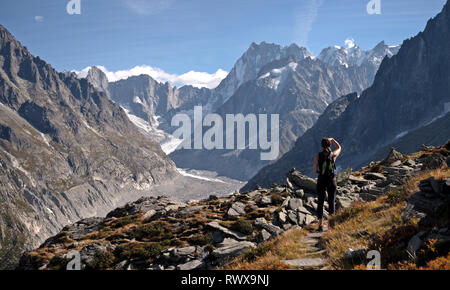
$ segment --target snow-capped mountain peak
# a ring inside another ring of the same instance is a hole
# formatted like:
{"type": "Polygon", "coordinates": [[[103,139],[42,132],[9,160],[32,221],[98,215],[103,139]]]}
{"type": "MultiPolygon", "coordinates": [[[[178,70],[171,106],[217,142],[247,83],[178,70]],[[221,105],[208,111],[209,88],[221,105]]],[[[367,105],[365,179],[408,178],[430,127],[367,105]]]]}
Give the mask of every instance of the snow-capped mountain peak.
{"type": "Polygon", "coordinates": [[[367,51],[363,50],[357,45],[353,45],[350,47],[334,46],[323,49],[318,58],[324,62],[331,65],[336,66],[342,65],[347,67],[352,66],[361,66],[365,63],[368,62],[374,65],[379,66],[381,62],[385,56],[391,57],[397,53],[400,47],[400,46],[387,46],[383,40],[372,49],[367,51]]]}
{"type": "Polygon", "coordinates": [[[216,91],[221,97],[223,103],[236,92],[237,88],[246,82],[257,78],[260,71],[264,66],[274,61],[289,57],[299,60],[303,59],[307,57],[312,57],[306,48],[293,44],[287,46],[283,46],[271,43],[263,42],[259,44],[253,42],[248,49],[237,61],[233,68],[227,76],[216,89],[216,91]]]}

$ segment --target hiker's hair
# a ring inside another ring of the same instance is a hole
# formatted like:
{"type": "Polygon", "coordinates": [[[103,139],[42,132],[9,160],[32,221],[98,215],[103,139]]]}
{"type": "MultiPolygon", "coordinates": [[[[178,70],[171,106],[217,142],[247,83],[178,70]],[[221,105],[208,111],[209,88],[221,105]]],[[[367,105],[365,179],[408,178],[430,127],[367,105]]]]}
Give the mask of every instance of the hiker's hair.
{"type": "Polygon", "coordinates": [[[329,139],[324,137],[321,141],[321,145],[323,149],[329,153],[331,152],[331,143],[329,139]]]}

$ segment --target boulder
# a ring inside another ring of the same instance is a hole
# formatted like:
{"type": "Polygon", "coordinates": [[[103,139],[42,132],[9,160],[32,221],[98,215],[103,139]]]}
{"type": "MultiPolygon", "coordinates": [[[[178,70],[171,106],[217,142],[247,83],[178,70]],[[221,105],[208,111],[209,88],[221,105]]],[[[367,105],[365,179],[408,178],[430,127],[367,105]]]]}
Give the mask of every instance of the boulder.
{"type": "Polygon", "coordinates": [[[395,161],[397,160],[401,160],[403,157],[403,155],[399,152],[397,151],[393,148],[391,148],[391,150],[388,155],[381,163],[383,165],[389,165],[395,161]]]}
{"type": "Polygon", "coordinates": [[[367,250],[366,249],[362,249],[354,250],[350,248],[344,253],[344,259],[349,260],[363,260],[366,258],[366,254],[367,250]]]}
{"type": "Polygon", "coordinates": [[[288,265],[293,267],[306,268],[315,268],[323,266],[326,264],[326,260],[322,258],[298,258],[300,259],[286,260],[281,260],[281,262],[288,265]]]}
{"type": "Polygon", "coordinates": [[[177,270],[191,270],[204,268],[204,263],[200,260],[194,260],[187,262],[188,263],[181,264],[176,267],[177,270]]]}
{"type": "Polygon", "coordinates": [[[277,236],[281,234],[282,234],[283,230],[280,228],[274,225],[269,223],[263,218],[257,218],[254,222],[255,227],[262,229],[264,229],[269,232],[272,236],[277,236]]]}
{"type": "Polygon", "coordinates": [[[311,211],[310,211],[306,208],[302,206],[303,207],[301,207],[297,209],[297,212],[305,214],[311,214],[311,211]]]}
{"type": "Polygon", "coordinates": [[[360,185],[368,185],[370,182],[367,180],[363,178],[352,175],[349,176],[349,181],[352,183],[360,185]]]}
{"type": "MultiPolygon", "coordinates": [[[[306,225],[308,225],[315,221],[316,218],[314,216],[310,215],[306,215],[304,223],[306,225]]],[[[325,213],[324,211],[324,215],[325,217],[325,213]]]]}
{"type": "Polygon", "coordinates": [[[287,174],[288,179],[294,184],[296,185],[302,189],[312,192],[316,192],[316,188],[317,184],[316,180],[313,179],[307,176],[302,174],[301,172],[294,170],[291,169],[287,174]]]}
{"type": "Polygon", "coordinates": [[[287,188],[294,190],[295,190],[294,186],[293,185],[290,181],[289,178],[286,178],[286,182],[287,188]]]}
{"type": "Polygon", "coordinates": [[[281,193],[285,191],[285,187],[279,186],[277,185],[271,188],[271,190],[272,192],[277,193],[281,193]]]}
{"type": "Polygon", "coordinates": [[[226,238],[216,247],[224,247],[237,243],[235,242],[239,242],[235,239],[231,238],[226,238]]]}
{"type": "Polygon", "coordinates": [[[384,175],[380,173],[370,172],[365,174],[364,178],[370,180],[381,180],[386,181],[387,179],[384,175]]]}
{"type": "Polygon", "coordinates": [[[437,180],[433,178],[430,180],[430,184],[432,188],[435,193],[442,193],[444,184],[444,182],[441,178],[441,180],[437,180]]]}
{"type": "Polygon", "coordinates": [[[173,250],[173,254],[175,255],[184,256],[192,254],[196,251],[196,247],[194,246],[189,246],[187,247],[181,248],[177,248],[173,250]]]}
{"type": "Polygon", "coordinates": [[[407,246],[407,250],[410,254],[414,254],[415,253],[419,250],[423,243],[423,241],[419,238],[423,236],[425,232],[419,232],[419,233],[413,236],[409,241],[407,246]]]}
{"type": "Polygon", "coordinates": [[[220,225],[217,221],[214,221],[207,224],[208,227],[212,228],[221,232],[226,236],[230,236],[238,240],[246,240],[246,236],[244,234],[231,230],[220,225]]]}
{"type": "Polygon", "coordinates": [[[305,205],[310,208],[314,210],[317,210],[317,206],[318,206],[316,202],[315,201],[316,199],[312,197],[308,197],[306,202],[305,205]]]}
{"type": "MultiPolygon", "coordinates": [[[[70,238],[75,240],[79,240],[84,236],[93,232],[99,231],[104,227],[103,218],[95,217],[87,218],[79,221],[73,224],[67,226],[62,229],[62,231],[68,232],[70,238]]],[[[52,243],[52,237],[45,242],[43,246],[47,246],[52,243]]]]}
{"type": "Polygon", "coordinates": [[[289,210],[287,216],[289,221],[293,224],[297,224],[298,222],[298,220],[297,213],[291,210],[289,210]]]}
{"type": "Polygon", "coordinates": [[[433,183],[430,181],[434,180],[434,177],[431,177],[420,181],[419,185],[418,186],[421,191],[426,192],[434,192],[434,190],[431,183],[433,183]]]}
{"type": "Polygon", "coordinates": [[[402,165],[402,164],[401,160],[398,160],[393,162],[389,165],[392,167],[397,167],[402,165]]]}
{"type": "Polygon", "coordinates": [[[236,241],[235,243],[231,243],[227,245],[217,248],[212,251],[212,256],[216,258],[231,258],[237,256],[244,251],[249,249],[256,248],[255,244],[251,242],[245,241],[236,241]]]}
{"type": "Polygon", "coordinates": [[[287,222],[287,217],[286,213],[285,213],[282,211],[281,211],[277,213],[277,215],[279,223],[284,224],[287,222]]]}
{"type": "Polygon", "coordinates": [[[198,212],[205,208],[205,206],[200,206],[200,205],[198,206],[192,206],[186,207],[180,210],[179,213],[181,215],[188,215],[192,214],[196,212],[198,212]]]}
{"type": "Polygon", "coordinates": [[[344,196],[337,196],[336,199],[336,205],[337,209],[346,208],[350,206],[353,201],[349,198],[344,196]]]}
{"type": "Polygon", "coordinates": [[[151,219],[154,215],[155,217],[156,211],[153,209],[151,209],[146,212],[145,213],[143,216],[144,219],[151,219]]]}
{"type": "Polygon", "coordinates": [[[239,202],[234,202],[227,212],[227,215],[230,216],[239,216],[245,213],[245,206],[243,203],[239,202]]]}
{"type": "Polygon", "coordinates": [[[114,270],[124,270],[126,269],[129,262],[128,260],[124,260],[115,265],[114,270]]]}
{"type": "Polygon", "coordinates": [[[286,209],[288,208],[289,202],[291,198],[292,197],[288,197],[282,202],[281,207],[281,208],[286,209]]]}
{"type": "Polygon", "coordinates": [[[413,167],[416,166],[416,162],[414,160],[410,159],[407,160],[403,163],[407,166],[413,167]]]}
{"type": "Polygon", "coordinates": [[[297,198],[292,198],[289,200],[288,209],[290,209],[294,211],[303,206],[303,203],[301,199],[297,198]]]}
{"type": "Polygon", "coordinates": [[[258,233],[257,237],[257,241],[261,243],[262,242],[264,242],[268,240],[272,237],[270,233],[264,229],[263,229],[258,233]]]}
{"type": "Polygon", "coordinates": [[[264,205],[270,205],[272,202],[271,197],[266,195],[267,196],[263,196],[260,201],[261,204],[264,205]]]}
{"type": "Polygon", "coordinates": [[[445,208],[449,206],[447,199],[441,198],[441,195],[434,193],[431,194],[428,192],[419,191],[412,195],[409,200],[407,205],[403,211],[402,216],[405,220],[411,219],[413,217],[420,218],[419,225],[427,226],[431,223],[433,219],[441,216],[445,213],[445,208]]]}
{"type": "Polygon", "coordinates": [[[439,154],[435,153],[427,155],[426,155],[420,158],[418,162],[422,163],[422,170],[430,170],[437,169],[442,167],[446,161],[445,157],[439,154]]]}
{"type": "Polygon", "coordinates": [[[336,176],[337,184],[340,185],[344,185],[348,180],[352,172],[352,168],[348,168],[345,170],[343,170],[337,173],[336,176]]]}
{"type": "Polygon", "coordinates": [[[255,196],[260,195],[260,192],[257,190],[253,190],[255,191],[248,192],[247,194],[250,198],[254,198],[255,196]]]}
{"type": "Polygon", "coordinates": [[[295,191],[294,191],[293,195],[298,198],[302,198],[306,195],[305,194],[303,189],[299,189],[295,191]]]}
{"type": "Polygon", "coordinates": [[[106,252],[107,248],[109,244],[104,242],[95,242],[89,244],[82,248],[80,252],[80,256],[81,260],[84,264],[90,264],[93,260],[97,252],[106,252]]]}

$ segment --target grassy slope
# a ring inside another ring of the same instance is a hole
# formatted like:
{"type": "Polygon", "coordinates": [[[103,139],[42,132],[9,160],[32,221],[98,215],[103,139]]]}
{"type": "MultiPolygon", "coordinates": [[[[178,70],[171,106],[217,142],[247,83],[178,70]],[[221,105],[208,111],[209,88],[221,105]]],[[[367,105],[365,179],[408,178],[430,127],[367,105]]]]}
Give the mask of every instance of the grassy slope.
{"type": "MultiPolygon", "coordinates": [[[[402,211],[407,204],[407,200],[418,188],[419,181],[432,176],[436,178],[450,177],[450,169],[445,165],[440,169],[423,171],[410,178],[399,190],[395,190],[373,202],[357,203],[346,209],[339,212],[329,220],[330,230],[323,236],[323,242],[331,269],[364,269],[364,261],[352,261],[352,265],[343,259],[344,254],[350,247],[354,250],[362,248],[379,250],[382,258],[382,269],[450,269],[450,253],[436,253],[431,245],[427,245],[415,260],[405,254],[404,247],[397,246],[408,242],[419,230],[417,221],[403,222],[401,216],[402,211]]],[[[289,269],[280,260],[306,257],[301,238],[311,228],[300,231],[289,231],[275,240],[267,242],[256,249],[242,255],[236,259],[225,269],[240,270],[248,270],[289,269]]],[[[408,156],[416,159],[424,152],[418,152],[408,156]]],[[[449,221],[445,218],[442,222],[448,225],[449,221]]],[[[368,171],[367,167],[361,171],[368,171]]]]}

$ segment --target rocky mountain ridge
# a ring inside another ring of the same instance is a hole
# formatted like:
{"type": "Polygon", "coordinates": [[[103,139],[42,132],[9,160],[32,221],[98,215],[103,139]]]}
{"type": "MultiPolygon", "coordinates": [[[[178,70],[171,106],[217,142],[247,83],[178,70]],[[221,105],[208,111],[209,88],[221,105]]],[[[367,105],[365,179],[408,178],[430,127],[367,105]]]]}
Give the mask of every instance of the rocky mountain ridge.
{"type": "Polygon", "coordinates": [[[343,150],[338,164],[342,168],[359,166],[374,154],[381,148],[387,146],[406,133],[427,125],[435,121],[437,116],[442,116],[448,113],[450,101],[449,92],[450,75],[448,69],[450,61],[449,49],[450,45],[450,6],[448,2],[436,17],[429,20],[424,31],[412,38],[404,41],[398,53],[390,58],[385,58],[381,64],[372,86],[365,90],[360,95],[354,94],[345,96],[337,100],[328,107],[312,128],[297,140],[293,148],[278,161],[262,169],[255,177],[250,180],[244,189],[252,188],[256,184],[264,185],[283,180],[284,171],[288,168],[295,167],[308,174],[312,174],[312,161],[314,156],[320,149],[320,140],[325,136],[332,136],[342,144],[343,150]]]}
{"type": "MultiPolygon", "coordinates": [[[[94,67],[89,71],[87,79],[97,87],[108,92],[112,100],[124,107],[129,114],[139,117],[139,123],[145,122],[149,123],[147,133],[163,144],[163,148],[174,147],[164,145],[176,141],[169,135],[177,128],[170,126],[171,118],[177,113],[186,113],[192,117],[194,105],[202,106],[204,114],[214,112],[224,116],[228,114],[280,114],[280,156],[289,150],[297,138],[310,128],[329,103],[342,95],[355,91],[359,93],[371,84],[382,58],[396,53],[399,47],[389,47],[382,42],[370,51],[363,51],[356,47],[360,61],[353,61],[350,66],[337,66],[328,58],[315,58],[305,49],[296,45],[284,46],[263,42],[259,44],[252,43],[249,48],[237,61],[228,75],[214,90],[195,88],[191,86],[173,87],[167,83],[163,84],[146,75],[136,76],[107,84],[104,81],[106,77],[99,69],[94,67]]],[[[259,159],[260,150],[193,150],[186,151],[182,150],[170,156],[180,168],[190,168],[214,171],[221,175],[245,181],[253,175],[254,167],[258,169],[268,163],[259,159]]],[[[165,152],[171,154],[174,148],[165,152]]]]}
{"type": "MultiPolygon", "coordinates": [[[[19,269],[65,269],[70,259],[68,255],[70,251],[80,252],[81,262],[81,269],[121,269],[174,270],[213,269],[227,265],[232,259],[243,253],[250,251],[265,242],[281,235],[287,231],[309,227],[315,220],[317,206],[316,181],[293,169],[287,173],[286,185],[273,184],[270,188],[257,187],[249,192],[236,193],[229,197],[219,198],[212,196],[205,200],[182,203],[162,196],[157,198],[142,198],[110,212],[106,218],[96,218],[86,219],[65,227],[58,235],[48,239],[40,248],[27,252],[21,259],[19,269]]],[[[338,189],[337,204],[339,209],[350,207],[355,202],[373,201],[399,188],[413,176],[427,170],[448,166],[450,162],[450,142],[444,146],[431,148],[409,155],[404,155],[394,150],[382,161],[373,163],[357,172],[346,171],[338,175],[338,189]]],[[[440,183],[443,187],[437,191],[448,197],[449,178],[440,183]]],[[[420,188],[424,190],[434,190],[424,181],[420,188]]],[[[423,207],[415,207],[416,211],[427,210],[423,207]]],[[[420,205],[426,205],[423,199],[420,205]]],[[[441,203],[440,209],[447,203],[441,203]]],[[[329,216],[325,210],[325,217],[329,216]]]]}
{"type": "Polygon", "coordinates": [[[0,26],[0,210],[0,268],[9,267],[15,263],[21,251],[39,244],[44,239],[60,230],[66,224],[84,217],[105,214],[114,207],[137,198],[152,186],[179,176],[174,163],[164,154],[159,145],[142,135],[130,121],[124,111],[104,94],[94,89],[86,79],[79,80],[71,74],[58,73],[49,64],[34,56],[2,26],[0,26]]]}
{"type": "MultiPolygon", "coordinates": [[[[231,97],[215,111],[223,118],[228,114],[278,114],[280,121],[279,128],[280,134],[279,157],[291,149],[296,139],[312,126],[320,115],[330,103],[339,97],[351,92],[360,92],[371,84],[379,63],[366,61],[348,66],[337,66],[323,61],[319,58],[303,55],[299,56],[292,55],[282,58],[278,58],[264,65],[258,73],[256,78],[248,81],[241,85],[231,97]]],[[[255,173],[255,168],[259,169],[271,162],[260,159],[260,154],[263,150],[248,149],[244,150],[177,150],[169,155],[179,167],[213,170],[220,174],[241,180],[248,180],[255,173]]],[[[382,42],[370,53],[382,57],[396,53],[396,48],[391,50],[382,42]]],[[[249,136],[246,136],[246,144],[249,144],[249,136]]]]}

